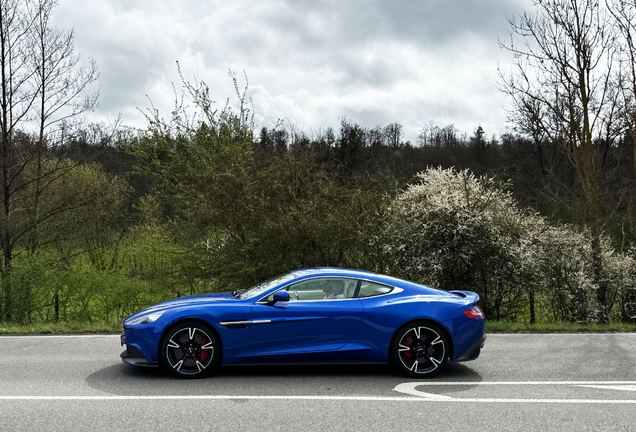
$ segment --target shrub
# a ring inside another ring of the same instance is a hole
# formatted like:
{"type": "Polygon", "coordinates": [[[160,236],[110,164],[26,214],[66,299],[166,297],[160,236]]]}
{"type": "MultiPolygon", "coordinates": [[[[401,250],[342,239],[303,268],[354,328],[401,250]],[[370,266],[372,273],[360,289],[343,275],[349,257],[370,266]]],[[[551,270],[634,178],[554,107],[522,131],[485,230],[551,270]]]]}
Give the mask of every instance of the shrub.
{"type": "Polygon", "coordinates": [[[505,189],[506,185],[485,177],[477,178],[467,170],[461,171],[436,168],[420,173],[416,176],[417,182],[413,184],[395,200],[393,219],[388,228],[385,249],[395,267],[393,271],[403,277],[449,290],[458,289],[476,291],[481,297],[481,304],[486,314],[496,319],[513,318],[520,312],[527,291],[537,283],[534,259],[535,235],[544,222],[541,218],[521,211],[512,197],[505,189]]]}

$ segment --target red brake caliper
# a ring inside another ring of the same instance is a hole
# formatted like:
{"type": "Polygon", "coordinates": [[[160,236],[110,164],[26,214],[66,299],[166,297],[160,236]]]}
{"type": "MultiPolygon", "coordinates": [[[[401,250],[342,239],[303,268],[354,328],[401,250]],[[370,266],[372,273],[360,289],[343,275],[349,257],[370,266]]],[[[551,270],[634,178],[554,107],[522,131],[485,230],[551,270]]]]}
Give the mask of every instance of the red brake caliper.
{"type": "MultiPolygon", "coordinates": [[[[201,356],[200,354],[201,360],[202,362],[206,360],[208,356],[208,354],[207,349],[203,349],[202,351],[201,349],[201,356]]],[[[201,346],[204,346],[207,342],[205,338],[203,336],[201,339],[201,346]]]]}
{"type": "MultiPolygon", "coordinates": [[[[410,351],[405,351],[404,350],[403,355],[406,360],[410,359],[410,351]]],[[[403,343],[403,345],[408,346],[406,347],[410,346],[410,339],[406,339],[403,343]]]]}

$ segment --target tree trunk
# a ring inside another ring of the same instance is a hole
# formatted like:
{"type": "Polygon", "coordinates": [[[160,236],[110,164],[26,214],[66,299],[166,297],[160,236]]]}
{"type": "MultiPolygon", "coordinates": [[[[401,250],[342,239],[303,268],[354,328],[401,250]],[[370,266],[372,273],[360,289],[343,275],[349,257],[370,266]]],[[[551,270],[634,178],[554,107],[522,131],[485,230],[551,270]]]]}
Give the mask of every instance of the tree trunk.
{"type": "Polygon", "coordinates": [[[530,313],[530,324],[535,324],[536,322],[535,307],[535,294],[533,289],[529,293],[530,313]]]}

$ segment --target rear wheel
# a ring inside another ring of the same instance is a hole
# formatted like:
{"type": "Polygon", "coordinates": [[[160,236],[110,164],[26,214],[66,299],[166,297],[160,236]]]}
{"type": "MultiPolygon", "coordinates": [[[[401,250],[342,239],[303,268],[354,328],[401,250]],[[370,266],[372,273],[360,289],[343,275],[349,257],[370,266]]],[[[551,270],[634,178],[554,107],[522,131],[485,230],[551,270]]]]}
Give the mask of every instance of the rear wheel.
{"type": "Polygon", "coordinates": [[[162,345],[160,349],[161,363],[164,368],[173,375],[182,378],[197,378],[205,376],[212,372],[218,364],[219,354],[219,343],[215,335],[209,327],[197,322],[185,322],[169,330],[163,339],[162,345]]]}
{"type": "Polygon", "coordinates": [[[447,361],[449,353],[449,343],[443,331],[436,325],[426,322],[416,322],[406,326],[398,331],[392,343],[391,350],[392,359],[394,364],[402,374],[412,377],[428,377],[435,374],[444,367],[447,361]]]}

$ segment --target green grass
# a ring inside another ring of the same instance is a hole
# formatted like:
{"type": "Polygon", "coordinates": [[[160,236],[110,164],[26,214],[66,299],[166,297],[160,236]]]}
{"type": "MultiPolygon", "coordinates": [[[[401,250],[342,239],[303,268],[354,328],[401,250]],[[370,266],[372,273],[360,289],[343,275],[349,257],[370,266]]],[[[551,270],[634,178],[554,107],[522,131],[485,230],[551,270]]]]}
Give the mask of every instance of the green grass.
{"type": "Polygon", "coordinates": [[[5,335],[18,335],[41,334],[92,334],[99,333],[103,334],[114,333],[122,333],[122,324],[118,323],[59,322],[61,323],[52,323],[30,324],[23,325],[15,324],[4,324],[0,323],[0,334],[5,335]]]}
{"type": "Polygon", "coordinates": [[[586,324],[582,324],[561,322],[533,324],[523,323],[516,323],[501,321],[486,321],[486,333],[553,333],[557,332],[568,333],[583,333],[606,332],[636,332],[636,324],[612,323],[603,325],[594,323],[586,324]]]}

